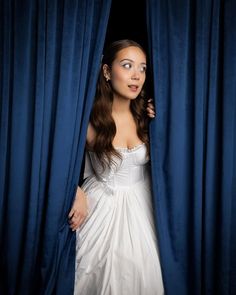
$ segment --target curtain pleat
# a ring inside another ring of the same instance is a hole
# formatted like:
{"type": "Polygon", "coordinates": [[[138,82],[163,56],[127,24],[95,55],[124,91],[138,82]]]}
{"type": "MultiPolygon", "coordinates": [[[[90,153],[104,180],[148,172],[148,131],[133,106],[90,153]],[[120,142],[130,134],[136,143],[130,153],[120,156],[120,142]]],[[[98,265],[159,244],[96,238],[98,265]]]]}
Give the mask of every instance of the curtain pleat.
{"type": "Polygon", "coordinates": [[[0,234],[1,258],[1,294],[73,294],[75,247],[75,234],[69,229],[67,216],[72,203],[79,178],[90,110],[92,106],[110,9],[111,1],[94,0],[32,1],[1,1],[1,34],[0,38],[1,82],[1,109],[0,155],[1,159],[0,182],[0,204],[1,230],[0,234]]]}
{"type": "Polygon", "coordinates": [[[147,19],[150,54],[153,72],[155,104],[157,116],[151,123],[150,129],[153,186],[156,222],[160,248],[160,253],[166,293],[171,294],[234,294],[236,289],[235,280],[236,273],[235,248],[236,219],[234,215],[236,190],[235,183],[235,159],[236,149],[235,144],[236,124],[235,120],[236,100],[236,53],[234,49],[236,44],[236,22],[234,16],[236,5],[234,1],[175,1],[149,0],[147,4],[147,19]]]}

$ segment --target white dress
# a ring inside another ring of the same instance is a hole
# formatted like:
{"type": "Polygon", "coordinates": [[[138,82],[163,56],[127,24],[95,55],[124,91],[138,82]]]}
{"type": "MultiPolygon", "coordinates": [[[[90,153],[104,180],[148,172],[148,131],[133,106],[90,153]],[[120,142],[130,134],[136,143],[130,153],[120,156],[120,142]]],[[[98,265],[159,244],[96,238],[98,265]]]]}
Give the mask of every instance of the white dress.
{"type": "Polygon", "coordinates": [[[164,290],[159,258],[158,243],[155,232],[153,218],[148,157],[146,155],[146,144],[141,144],[132,149],[116,148],[122,154],[122,160],[114,158],[117,164],[103,171],[95,153],[88,152],[94,172],[83,183],[82,188],[87,194],[89,210],[89,214],[82,226],[76,232],[76,264],[74,295],[164,295],[164,290]]]}

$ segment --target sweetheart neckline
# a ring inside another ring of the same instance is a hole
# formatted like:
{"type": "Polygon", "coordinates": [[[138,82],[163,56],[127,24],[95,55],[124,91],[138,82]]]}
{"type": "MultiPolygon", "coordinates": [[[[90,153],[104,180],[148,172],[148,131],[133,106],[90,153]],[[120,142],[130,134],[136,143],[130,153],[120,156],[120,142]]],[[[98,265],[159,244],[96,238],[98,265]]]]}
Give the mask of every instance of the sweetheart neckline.
{"type": "MultiPolygon", "coordinates": [[[[137,150],[141,147],[146,145],[143,141],[142,143],[135,146],[131,148],[125,147],[114,146],[114,149],[119,151],[122,152],[127,152],[129,153],[137,150]]],[[[90,150],[86,150],[90,153],[94,153],[94,151],[90,150]]]]}
{"type": "Polygon", "coordinates": [[[138,149],[142,146],[146,144],[143,142],[142,143],[135,146],[131,148],[126,147],[122,147],[114,146],[115,149],[118,150],[130,152],[134,151],[138,149]]]}

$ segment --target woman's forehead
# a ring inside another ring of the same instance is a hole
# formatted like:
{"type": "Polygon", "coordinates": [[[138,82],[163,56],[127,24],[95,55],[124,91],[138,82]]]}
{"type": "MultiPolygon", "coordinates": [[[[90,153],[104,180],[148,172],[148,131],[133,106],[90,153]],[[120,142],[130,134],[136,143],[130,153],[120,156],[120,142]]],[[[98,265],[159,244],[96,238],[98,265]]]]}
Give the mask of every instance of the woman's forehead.
{"type": "Polygon", "coordinates": [[[133,46],[129,46],[129,47],[121,49],[121,50],[117,52],[116,57],[116,59],[120,60],[125,59],[129,59],[133,61],[137,61],[141,63],[146,63],[146,57],[143,51],[138,47],[133,46]]]}

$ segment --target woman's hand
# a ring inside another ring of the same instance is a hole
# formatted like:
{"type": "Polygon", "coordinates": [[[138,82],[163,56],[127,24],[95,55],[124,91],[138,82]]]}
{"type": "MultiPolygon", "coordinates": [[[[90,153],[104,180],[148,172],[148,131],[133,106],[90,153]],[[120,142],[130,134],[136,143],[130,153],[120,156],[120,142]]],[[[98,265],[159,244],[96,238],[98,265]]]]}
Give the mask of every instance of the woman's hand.
{"type": "Polygon", "coordinates": [[[154,118],[155,116],[155,108],[153,103],[153,99],[150,98],[148,101],[148,102],[147,106],[148,105],[146,109],[147,110],[147,114],[150,118],[154,118]]]}
{"type": "Polygon", "coordinates": [[[76,194],[76,196],[73,204],[68,216],[69,220],[70,228],[74,231],[80,227],[81,225],[85,220],[88,215],[88,210],[87,199],[86,195],[83,190],[79,187],[78,188],[76,194]]]}

